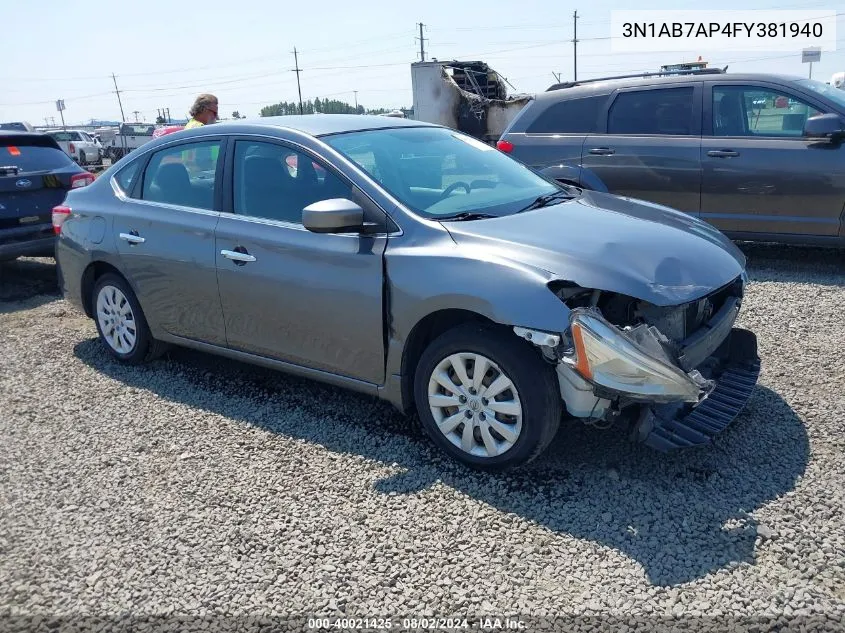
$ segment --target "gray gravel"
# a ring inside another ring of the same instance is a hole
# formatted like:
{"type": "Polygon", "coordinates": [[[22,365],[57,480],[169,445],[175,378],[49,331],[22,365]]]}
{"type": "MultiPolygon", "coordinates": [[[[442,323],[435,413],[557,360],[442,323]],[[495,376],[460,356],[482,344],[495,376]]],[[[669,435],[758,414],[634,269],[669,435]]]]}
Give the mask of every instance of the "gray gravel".
{"type": "Polygon", "coordinates": [[[52,260],[20,260],[0,268],[0,629],[93,626],[95,615],[107,631],[122,617],[159,616],[159,624],[180,616],[183,631],[205,617],[203,628],[259,626],[246,616],[471,616],[505,614],[521,617],[532,628],[603,628],[613,615],[647,631],[659,625],[753,624],[778,618],[816,630],[837,630],[845,616],[845,258],[840,252],[748,245],[752,283],[741,320],[759,334],[764,370],[748,411],[711,448],[666,456],[627,443],[618,432],[564,425],[548,455],[519,473],[500,476],[474,474],[440,457],[412,422],[382,403],[326,386],[180,349],[141,369],[113,363],[95,339],[95,326],[58,297],[52,260]]]}

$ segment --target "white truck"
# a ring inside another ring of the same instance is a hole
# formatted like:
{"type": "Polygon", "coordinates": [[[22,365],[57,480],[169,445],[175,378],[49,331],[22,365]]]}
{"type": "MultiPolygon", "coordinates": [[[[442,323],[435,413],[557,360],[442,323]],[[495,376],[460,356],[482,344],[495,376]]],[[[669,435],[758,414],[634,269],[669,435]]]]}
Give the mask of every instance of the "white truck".
{"type": "Polygon", "coordinates": [[[50,130],[45,133],[55,139],[63,151],[81,166],[92,164],[97,164],[101,161],[102,155],[102,149],[99,143],[86,132],[81,130],[69,130],[50,130]]]}
{"type": "Polygon", "coordinates": [[[836,88],[840,89],[845,90],[845,72],[839,72],[834,74],[833,74],[829,83],[836,88]]]}
{"type": "Polygon", "coordinates": [[[106,157],[115,162],[130,152],[140,147],[153,139],[153,135],[156,129],[154,124],[138,123],[122,123],[119,127],[117,133],[105,146],[104,151],[106,157]]]}
{"type": "Polygon", "coordinates": [[[506,80],[483,61],[454,61],[446,62],[434,60],[429,62],[416,62],[411,64],[413,99],[413,119],[447,126],[475,137],[489,144],[495,144],[510,122],[531,99],[531,95],[519,94],[511,96],[507,95],[506,80]]]}

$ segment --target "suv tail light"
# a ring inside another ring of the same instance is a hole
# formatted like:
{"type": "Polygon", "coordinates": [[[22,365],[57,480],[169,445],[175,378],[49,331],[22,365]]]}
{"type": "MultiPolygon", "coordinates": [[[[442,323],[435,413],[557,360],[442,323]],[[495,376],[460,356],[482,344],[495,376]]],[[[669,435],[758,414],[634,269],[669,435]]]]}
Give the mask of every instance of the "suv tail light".
{"type": "Polygon", "coordinates": [[[70,215],[72,211],[70,207],[62,205],[52,208],[52,223],[55,235],[60,234],[62,225],[70,215]]]}
{"type": "Polygon", "coordinates": [[[69,145],[69,152],[72,154],[76,152],[76,148],[73,142],[70,142],[69,145]]]}
{"type": "Polygon", "coordinates": [[[512,142],[505,140],[499,140],[497,143],[497,148],[504,153],[510,153],[514,150],[514,145],[512,142]]]}
{"type": "Polygon", "coordinates": [[[83,187],[91,184],[95,181],[95,176],[89,172],[84,172],[82,173],[73,175],[71,178],[71,189],[83,187]]]}

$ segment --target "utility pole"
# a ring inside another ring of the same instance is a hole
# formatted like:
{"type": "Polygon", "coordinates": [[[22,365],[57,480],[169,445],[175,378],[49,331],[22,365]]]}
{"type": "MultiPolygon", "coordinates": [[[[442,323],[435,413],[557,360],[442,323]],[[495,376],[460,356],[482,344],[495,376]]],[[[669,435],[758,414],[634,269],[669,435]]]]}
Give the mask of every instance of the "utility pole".
{"type": "Polygon", "coordinates": [[[55,117],[53,116],[51,116],[50,119],[52,127],[54,127],[56,126],[55,121],[55,117]]]}
{"type": "Polygon", "coordinates": [[[574,81],[577,81],[577,19],[578,19],[577,10],[573,13],[573,52],[574,74],[574,81]]]}
{"type": "Polygon", "coordinates": [[[45,122],[45,126],[49,126],[49,121],[48,117],[44,117],[45,122]]]}
{"type": "Polygon", "coordinates": [[[425,62],[425,52],[424,45],[425,39],[423,35],[424,26],[425,26],[422,22],[418,23],[419,28],[420,52],[420,61],[425,62]]]}
{"type": "Polygon", "coordinates": [[[301,93],[300,76],[301,70],[298,65],[298,54],[296,48],[294,48],[293,52],[295,59],[295,67],[294,71],[296,74],[297,80],[297,84],[299,100],[299,107],[300,115],[304,114],[301,93]]]}
{"type": "Polygon", "coordinates": [[[135,122],[139,122],[138,116],[139,112],[139,111],[135,110],[137,111],[133,111],[133,113],[135,116],[135,122]]]}
{"type": "Polygon", "coordinates": [[[356,90],[354,90],[355,106],[355,113],[358,114],[358,102],[357,97],[358,91],[356,90]]]}
{"type": "Polygon", "coordinates": [[[120,108],[121,113],[122,121],[125,122],[125,117],[120,96],[120,92],[117,85],[116,80],[115,74],[113,72],[112,76],[115,88],[115,93],[117,96],[120,108]]]}
{"type": "Polygon", "coordinates": [[[169,110],[169,107],[165,109],[166,111],[166,119],[168,123],[170,123],[172,122],[169,110]]]}
{"type": "Polygon", "coordinates": [[[561,77],[560,73],[556,73],[553,71],[552,70],[552,74],[556,82],[557,83],[561,83],[561,77]]]}
{"type": "Polygon", "coordinates": [[[63,110],[59,110],[62,124],[62,128],[65,132],[66,131],[66,127],[63,115],[63,110]]]}

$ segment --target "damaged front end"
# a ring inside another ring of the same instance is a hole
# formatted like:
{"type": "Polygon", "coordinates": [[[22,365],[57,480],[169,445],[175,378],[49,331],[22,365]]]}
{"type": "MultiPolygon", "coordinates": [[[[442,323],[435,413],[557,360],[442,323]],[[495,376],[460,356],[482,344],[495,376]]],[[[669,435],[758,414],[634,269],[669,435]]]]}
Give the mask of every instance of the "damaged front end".
{"type": "Polygon", "coordinates": [[[555,363],[562,397],[569,413],[592,424],[599,424],[627,418],[631,425],[633,438],[661,451],[709,443],[714,436],[726,428],[742,410],[750,397],[759,375],[760,367],[755,335],[749,331],[734,327],[744,292],[744,276],[703,298],[680,306],[660,307],[630,297],[570,287],[558,289],[558,294],[571,308],[569,329],[557,341],[542,340],[542,334],[516,330],[517,334],[539,346],[548,361],[555,363]]]}

